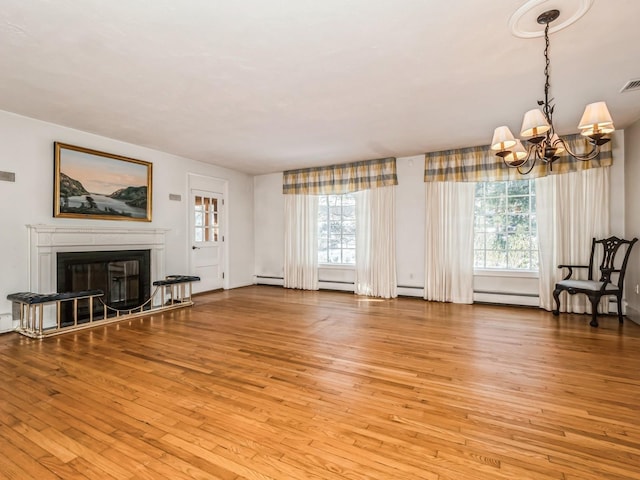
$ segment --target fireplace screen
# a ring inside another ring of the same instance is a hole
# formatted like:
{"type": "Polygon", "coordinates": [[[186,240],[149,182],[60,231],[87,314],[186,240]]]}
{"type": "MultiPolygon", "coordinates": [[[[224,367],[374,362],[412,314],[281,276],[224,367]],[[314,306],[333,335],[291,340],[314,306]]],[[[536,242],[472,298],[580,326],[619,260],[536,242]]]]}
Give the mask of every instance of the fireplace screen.
{"type": "MultiPolygon", "coordinates": [[[[150,297],[150,250],[128,250],[122,251],[75,252],[57,253],[57,289],[59,293],[96,289],[104,291],[103,301],[112,308],[123,310],[134,308],[144,303],[150,297]]],[[[89,306],[86,300],[86,304],[78,304],[79,321],[89,319],[89,306]]],[[[100,302],[94,302],[93,312],[94,318],[100,318],[104,316],[104,308],[100,302]]],[[[62,313],[63,323],[72,320],[71,305],[67,305],[62,313]]]]}

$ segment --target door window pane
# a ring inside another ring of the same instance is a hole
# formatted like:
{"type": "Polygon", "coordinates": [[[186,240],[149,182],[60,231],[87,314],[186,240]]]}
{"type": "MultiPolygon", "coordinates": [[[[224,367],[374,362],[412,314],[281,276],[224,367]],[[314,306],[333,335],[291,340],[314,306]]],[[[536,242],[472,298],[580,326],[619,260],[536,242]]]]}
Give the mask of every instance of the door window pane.
{"type": "Polygon", "coordinates": [[[216,198],[196,195],[194,198],[194,238],[195,242],[217,242],[219,238],[219,226],[218,199],[216,198]]]}

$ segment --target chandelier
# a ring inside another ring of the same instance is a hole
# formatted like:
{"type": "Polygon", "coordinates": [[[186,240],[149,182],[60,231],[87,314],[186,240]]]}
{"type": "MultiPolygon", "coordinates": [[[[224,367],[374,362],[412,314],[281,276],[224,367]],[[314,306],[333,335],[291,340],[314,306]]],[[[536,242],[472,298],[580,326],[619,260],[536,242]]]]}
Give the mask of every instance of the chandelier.
{"type": "Polygon", "coordinates": [[[550,83],[549,78],[549,24],[559,17],[560,11],[555,9],[544,12],[537,17],[538,24],[545,25],[544,33],[545,43],[544,55],[545,59],[545,72],[544,99],[537,102],[542,109],[538,108],[526,112],[523,121],[520,136],[527,141],[527,148],[517,139],[513,135],[507,126],[496,127],[490,146],[509,168],[517,168],[519,173],[523,175],[528,174],[539,160],[548,165],[551,171],[554,163],[564,151],[578,160],[588,161],[596,157],[600,152],[600,146],[610,141],[609,134],[615,130],[613,123],[605,102],[598,102],[587,105],[578,126],[580,133],[588,139],[590,150],[585,153],[579,153],[572,151],[568,144],[556,134],[552,120],[554,109],[553,98],[549,98],[550,83]]]}

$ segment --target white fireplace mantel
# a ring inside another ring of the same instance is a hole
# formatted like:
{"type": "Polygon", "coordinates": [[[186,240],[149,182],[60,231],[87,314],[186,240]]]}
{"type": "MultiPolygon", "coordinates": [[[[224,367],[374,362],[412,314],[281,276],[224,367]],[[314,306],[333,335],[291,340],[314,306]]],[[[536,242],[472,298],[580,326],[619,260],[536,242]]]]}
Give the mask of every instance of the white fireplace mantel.
{"type": "Polygon", "coordinates": [[[31,292],[42,293],[51,293],[56,291],[57,273],[57,252],[76,252],[122,250],[151,250],[151,280],[163,279],[165,275],[165,235],[168,229],[130,227],[126,226],[110,227],[60,226],[38,224],[27,225],[29,237],[29,288],[31,292]]]}

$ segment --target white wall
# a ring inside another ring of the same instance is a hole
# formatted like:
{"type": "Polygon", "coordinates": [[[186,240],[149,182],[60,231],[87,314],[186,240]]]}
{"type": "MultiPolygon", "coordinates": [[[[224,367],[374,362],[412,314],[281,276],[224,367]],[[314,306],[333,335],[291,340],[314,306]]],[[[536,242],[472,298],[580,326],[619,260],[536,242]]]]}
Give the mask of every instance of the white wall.
{"type": "MultiPolygon", "coordinates": [[[[629,128],[625,130],[625,149],[627,161],[625,172],[625,203],[627,207],[625,211],[625,236],[630,239],[634,237],[640,238],[640,216],[638,210],[640,203],[640,151],[640,119],[629,128]]],[[[630,257],[625,282],[625,297],[627,301],[627,316],[640,325],[640,244],[635,244],[630,257]]]]}
{"type": "Polygon", "coordinates": [[[118,221],[53,218],[53,142],[57,141],[153,162],[153,222],[133,222],[137,228],[168,228],[166,237],[166,272],[179,274],[189,273],[188,196],[187,175],[192,173],[220,178],[228,180],[227,216],[228,222],[227,250],[229,258],[229,284],[230,288],[252,284],[254,264],[253,251],[253,181],[250,175],[84,132],[0,111],[0,171],[15,172],[15,182],[0,182],[0,307],[0,331],[5,324],[11,310],[11,303],[6,300],[6,294],[28,290],[28,263],[27,224],[115,226],[118,221]],[[169,193],[181,195],[182,201],[169,201],[169,193]]]}
{"type": "MultiPolygon", "coordinates": [[[[398,185],[396,191],[396,238],[398,291],[399,295],[423,296],[425,269],[424,261],[425,223],[424,155],[397,158],[398,185]]],[[[255,223],[256,245],[255,253],[257,282],[282,285],[283,266],[284,255],[282,173],[268,175],[256,176],[254,180],[256,218],[255,223]]],[[[509,272],[504,274],[478,274],[474,276],[474,301],[538,306],[538,275],[528,273],[520,274],[509,272]]],[[[624,132],[619,131],[614,133],[613,144],[614,163],[611,173],[611,194],[610,205],[612,234],[623,236],[625,224],[624,216],[625,206],[624,186],[625,168],[624,132]]],[[[354,282],[353,269],[337,267],[319,268],[320,288],[332,288],[353,291],[353,286],[338,282],[354,282]]]]}
{"type": "Polygon", "coordinates": [[[398,187],[396,187],[396,248],[397,276],[399,289],[398,293],[402,295],[424,296],[425,266],[425,222],[426,212],[424,178],[424,155],[397,159],[398,187]]]}
{"type": "Polygon", "coordinates": [[[255,236],[255,276],[260,277],[265,277],[261,283],[272,283],[266,281],[268,277],[282,278],[284,273],[284,196],[282,192],[283,177],[281,172],[276,174],[264,175],[254,177],[254,195],[255,199],[254,212],[255,236]]]}
{"type": "Polygon", "coordinates": [[[610,215],[610,224],[611,234],[619,237],[624,238],[626,226],[625,223],[626,199],[625,194],[626,186],[625,177],[627,173],[626,151],[625,144],[626,130],[617,130],[612,136],[612,153],[614,162],[611,168],[610,177],[611,186],[610,191],[610,203],[609,207],[610,215]]]}

